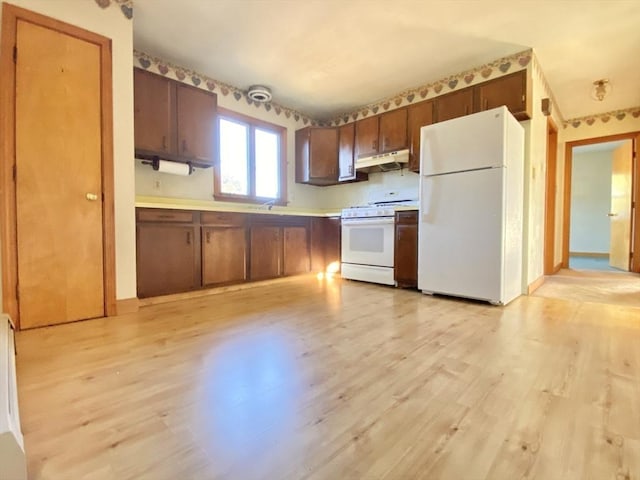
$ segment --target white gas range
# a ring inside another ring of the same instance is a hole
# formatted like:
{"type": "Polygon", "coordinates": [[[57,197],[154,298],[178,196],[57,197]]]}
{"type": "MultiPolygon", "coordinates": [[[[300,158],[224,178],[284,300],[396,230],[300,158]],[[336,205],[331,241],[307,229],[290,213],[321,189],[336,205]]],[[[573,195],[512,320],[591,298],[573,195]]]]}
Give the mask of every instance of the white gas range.
{"type": "Polygon", "coordinates": [[[342,238],[341,261],[341,274],[343,278],[370,282],[388,285],[395,285],[394,274],[395,232],[395,211],[400,208],[417,208],[418,200],[403,200],[390,202],[378,202],[366,206],[346,208],[342,210],[342,238]]]}

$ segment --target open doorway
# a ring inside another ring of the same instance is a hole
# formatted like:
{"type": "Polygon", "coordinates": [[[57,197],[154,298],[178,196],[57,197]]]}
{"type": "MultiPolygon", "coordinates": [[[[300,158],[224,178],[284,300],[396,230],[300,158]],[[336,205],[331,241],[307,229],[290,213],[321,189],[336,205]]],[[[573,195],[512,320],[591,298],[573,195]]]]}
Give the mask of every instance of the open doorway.
{"type": "Polygon", "coordinates": [[[565,154],[565,186],[563,252],[563,267],[578,270],[591,270],[621,272],[640,272],[640,259],[633,254],[640,246],[640,238],[637,227],[639,216],[635,207],[640,197],[640,189],[637,181],[638,173],[638,164],[636,156],[638,135],[634,133],[567,143],[565,154]]]}
{"type": "Polygon", "coordinates": [[[631,140],[619,140],[572,147],[572,157],[569,256],[569,268],[577,270],[619,271],[629,271],[630,263],[631,223],[631,196],[632,160],[633,148],[631,140]]]}

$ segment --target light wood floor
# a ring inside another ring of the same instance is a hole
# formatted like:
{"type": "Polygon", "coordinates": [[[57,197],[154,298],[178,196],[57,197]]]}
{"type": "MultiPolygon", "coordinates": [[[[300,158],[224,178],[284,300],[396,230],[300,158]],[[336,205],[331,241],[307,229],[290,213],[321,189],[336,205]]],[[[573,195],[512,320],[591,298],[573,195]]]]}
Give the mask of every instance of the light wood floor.
{"type": "Polygon", "coordinates": [[[640,479],[640,309],[524,296],[505,308],[424,296],[416,292],[338,280],[325,281],[304,277],[282,284],[147,307],[136,314],[23,332],[18,335],[18,373],[20,404],[31,479],[377,479],[640,479]]]}

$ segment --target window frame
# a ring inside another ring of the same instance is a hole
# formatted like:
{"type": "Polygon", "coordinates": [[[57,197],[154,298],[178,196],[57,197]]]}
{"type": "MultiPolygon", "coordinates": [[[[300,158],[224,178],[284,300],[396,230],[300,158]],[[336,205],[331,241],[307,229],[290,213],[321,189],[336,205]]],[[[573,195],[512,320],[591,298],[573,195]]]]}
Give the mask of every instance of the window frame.
{"type": "Polygon", "coordinates": [[[214,164],[214,199],[218,201],[237,202],[257,204],[269,203],[275,205],[285,206],[287,202],[287,131],[286,127],[264,121],[223,108],[218,108],[216,119],[216,160],[214,164]],[[249,193],[244,195],[221,192],[220,125],[220,119],[224,119],[248,126],[247,157],[248,187],[249,193]],[[278,159],[279,171],[279,194],[278,198],[259,197],[255,195],[256,183],[255,152],[255,129],[267,131],[278,135],[279,145],[278,159]]]}

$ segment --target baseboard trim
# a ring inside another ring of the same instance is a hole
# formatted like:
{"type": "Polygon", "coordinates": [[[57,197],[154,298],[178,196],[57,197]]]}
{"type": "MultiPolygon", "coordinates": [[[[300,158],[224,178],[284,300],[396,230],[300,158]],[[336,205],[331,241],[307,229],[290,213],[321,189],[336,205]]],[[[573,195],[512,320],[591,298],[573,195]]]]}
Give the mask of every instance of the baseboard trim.
{"type": "Polygon", "coordinates": [[[545,276],[543,275],[536,279],[535,281],[528,285],[527,294],[528,295],[530,295],[534,292],[543,284],[545,280],[545,276]]]}
{"type": "Polygon", "coordinates": [[[134,298],[120,299],[116,300],[116,314],[119,315],[138,312],[140,303],[138,297],[132,297],[134,298]]]}
{"type": "MultiPolygon", "coordinates": [[[[316,276],[317,274],[306,273],[298,275],[258,281],[249,281],[242,283],[224,286],[207,288],[185,292],[160,296],[143,298],[139,300],[140,307],[143,307],[177,301],[197,298],[231,292],[249,289],[267,285],[290,282],[305,276],[316,276]]],[[[339,277],[339,275],[334,276],[339,277]]]]}
{"type": "Polygon", "coordinates": [[[609,253],[594,252],[569,252],[570,256],[590,257],[591,258],[607,258],[609,257],[609,253]]]}
{"type": "Polygon", "coordinates": [[[559,272],[562,268],[562,262],[559,262],[553,269],[553,274],[555,274],[559,272]]]}

